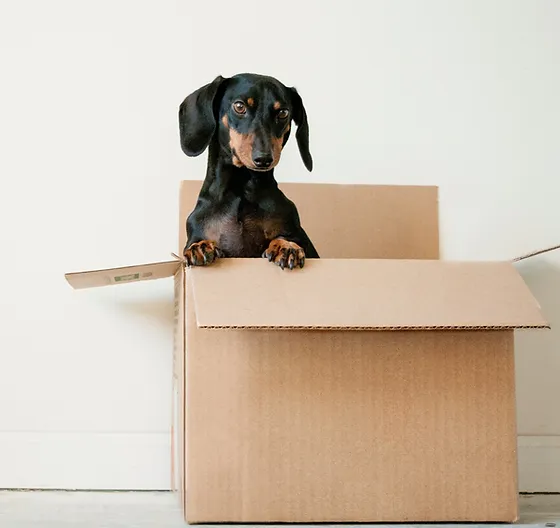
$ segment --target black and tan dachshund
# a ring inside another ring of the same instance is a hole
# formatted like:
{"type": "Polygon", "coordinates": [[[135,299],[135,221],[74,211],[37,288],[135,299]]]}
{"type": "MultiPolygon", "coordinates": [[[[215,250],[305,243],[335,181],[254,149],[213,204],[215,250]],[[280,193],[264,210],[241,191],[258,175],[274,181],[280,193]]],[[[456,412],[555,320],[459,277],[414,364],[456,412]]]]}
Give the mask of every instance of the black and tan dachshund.
{"type": "Polygon", "coordinates": [[[198,156],[208,148],[207,172],[195,207],[186,222],[187,238],[184,254],[188,266],[208,265],[221,257],[255,258],[263,257],[287,270],[305,266],[305,258],[319,258],[317,251],[301,225],[297,208],[280,190],[274,177],[274,171],[290,134],[292,119],[297,126],[296,139],[305,168],[312,171],[312,159],[309,149],[309,130],[306,112],[300,96],[294,88],[288,88],[272,77],[250,74],[241,74],[228,78],[220,76],[186,97],[179,107],[180,142],[183,152],[188,156],[198,156]]]}

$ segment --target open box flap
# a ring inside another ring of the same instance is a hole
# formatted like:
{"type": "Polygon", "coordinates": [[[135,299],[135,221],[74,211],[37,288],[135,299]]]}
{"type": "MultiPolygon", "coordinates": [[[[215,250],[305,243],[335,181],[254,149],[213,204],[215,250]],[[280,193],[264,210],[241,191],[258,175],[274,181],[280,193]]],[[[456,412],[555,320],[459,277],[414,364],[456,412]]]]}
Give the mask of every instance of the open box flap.
{"type": "Polygon", "coordinates": [[[513,262],[517,262],[531,258],[539,255],[558,250],[560,249],[560,245],[555,245],[553,246],[552,246],[533,251],[529,253],[517,257],[513,259],[513,262]]]}
{"type": "Polygon", "coordinates": [[[155,280],[173,276],[182,264],[180,260],[176,259],[175,260],[130,266],[70,273],[65,274],[65,278],[74,289],[83,289],[148,280],[155,280]]]}
{"type": "Polygon", "coordinates": [[[207,268],[191,268],[187,270],[192,285],[198,327],[204,328],[300,328],[323,329],[486,329],[549,328],[534,297],[511,262],[451,262],[431,260],[349,259],[308,259],[304,269],[282,270],[263,259],[224,259],[207,268]]]}

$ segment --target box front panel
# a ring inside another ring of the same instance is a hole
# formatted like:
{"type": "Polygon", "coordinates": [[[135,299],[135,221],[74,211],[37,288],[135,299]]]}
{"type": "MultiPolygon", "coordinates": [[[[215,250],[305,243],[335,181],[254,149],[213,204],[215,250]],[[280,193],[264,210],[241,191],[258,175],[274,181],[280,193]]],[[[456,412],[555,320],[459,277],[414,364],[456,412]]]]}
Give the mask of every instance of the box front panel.
{"type": "Polygon", "coordinates": [[[363,332],[224,330],[199,330],[191,322],[187,329],[187,518],[189,522],[438,521],[513,521],[517,514],[517,478],[512,334],[508,332],[363,332]]]}

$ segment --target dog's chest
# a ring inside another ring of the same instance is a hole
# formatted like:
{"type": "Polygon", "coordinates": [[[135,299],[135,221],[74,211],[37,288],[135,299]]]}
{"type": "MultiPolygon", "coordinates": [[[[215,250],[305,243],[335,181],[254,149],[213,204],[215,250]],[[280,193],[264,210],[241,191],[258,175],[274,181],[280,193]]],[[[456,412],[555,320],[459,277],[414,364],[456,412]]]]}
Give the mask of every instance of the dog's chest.
{"type": "Polygon", "coordinates": [[[282,229],[282,222],[274,216],[257,209],[251,211],[235,210],[213,217],[208,221],[206,231],[206,238],[216,241],[220,249],[229,257],[248,258],[260,257],[272,239],[279,235],[282,229]]]}

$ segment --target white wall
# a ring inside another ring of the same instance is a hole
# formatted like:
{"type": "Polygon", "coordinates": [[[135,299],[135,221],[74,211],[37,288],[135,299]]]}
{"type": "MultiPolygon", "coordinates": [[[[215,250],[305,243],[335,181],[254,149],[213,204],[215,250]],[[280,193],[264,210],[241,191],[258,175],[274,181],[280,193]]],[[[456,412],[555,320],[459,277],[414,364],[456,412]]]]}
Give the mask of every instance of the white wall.
{"type": "MultiPolygon", "coordinates": [[[[165,259],[177,248],[177,192],[180,179],[203,177],[205,158],[187,159],[178,147],[177,108],[184,96],[216,76],[252,71],[274,75],[299,89],[309,113],[315,170],[308,174],[291,139],[277,173],[279,181],[359,182],[440,185],[442,248],[444,258],[503,259],[559,241],[560,99],[560,3],[553,0],[377,1],[284,0],[280,2],[105,0],[16,0],[0,3],[0,252],[2,266],[0,362],[0,487],[168,488],[169,479],[172,283],[165,281],[118,288],[75,292],[65,282],[63,272],[165,259]]],[[[560,336],[558,328],[546,336],[522,336],[519,353],[520,433],[558,439],[560,422],[552,401],[556,403],[560,336]]],[[[560,255],[551,253],[521,267],[553,319],[560,323],[560,255]]]]}

